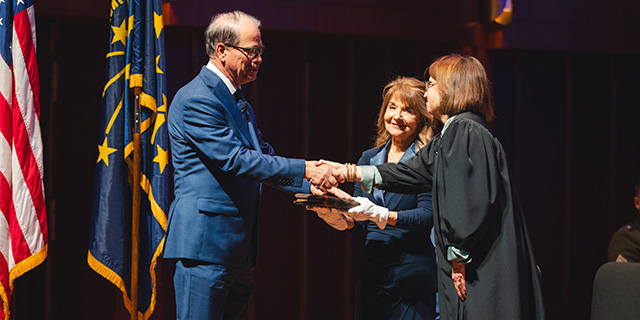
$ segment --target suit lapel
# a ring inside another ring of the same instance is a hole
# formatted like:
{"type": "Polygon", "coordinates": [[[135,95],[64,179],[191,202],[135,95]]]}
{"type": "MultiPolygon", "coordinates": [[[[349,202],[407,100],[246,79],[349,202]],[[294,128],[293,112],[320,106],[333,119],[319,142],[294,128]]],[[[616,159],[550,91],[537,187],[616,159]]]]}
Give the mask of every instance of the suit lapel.
{"type": "Polygon", "coordinates": [[[224,83],[214,72],[206,68],[206,66],[202,68],[200,75],[205,83],[211,90],[214,96],[219,100],[226,111],[226,116],[233,130],[240,133],[237,135],[243,143],[245,147],[252,149],[251,137],[247,127],[247,123],[242,113],[239,109],[234,98],[229,91],[228,87],[224,83]]]}
{"type": "Polygon", "coordinates": [[[417,153],[417,146],[415,141],[414,141],[411,146],[407,149],[399,161],[400,162],[405,162],[416,155],[417,153]]]}

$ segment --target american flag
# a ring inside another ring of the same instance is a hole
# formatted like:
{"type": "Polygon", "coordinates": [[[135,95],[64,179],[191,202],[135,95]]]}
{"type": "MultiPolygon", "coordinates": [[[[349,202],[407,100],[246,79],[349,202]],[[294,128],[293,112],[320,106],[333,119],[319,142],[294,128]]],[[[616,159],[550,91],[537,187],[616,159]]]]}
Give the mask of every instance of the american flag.
{"type": "Polygon", "coordinates": [[[0,296],[2,300],[1,317],[9,320],[9,302],[13,286],[13,280],[40,264],[47,256],[47,221],[44,197],[43,172],[43,150],[40,126],[39,81],[36,57],[36,39],[33,0],[0,0],[0,178],[0,265],[0,296]]]}

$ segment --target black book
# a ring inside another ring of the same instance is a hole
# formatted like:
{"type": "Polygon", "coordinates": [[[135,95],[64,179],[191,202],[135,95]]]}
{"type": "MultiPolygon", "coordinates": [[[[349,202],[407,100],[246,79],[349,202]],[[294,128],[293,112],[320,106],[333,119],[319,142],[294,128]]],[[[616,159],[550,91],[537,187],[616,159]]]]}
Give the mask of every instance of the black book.
{"type": "Polygon", "coordinates": [[[298,205],[314,207],[326,207],[333,208],[345,211],[351,208],[358,206],[359,204],[357,201],[340,199],[340,198],[330,195],[315,195],[311,194],[297,193],[295,195],[295,199],[294,204],[298,205]]]}

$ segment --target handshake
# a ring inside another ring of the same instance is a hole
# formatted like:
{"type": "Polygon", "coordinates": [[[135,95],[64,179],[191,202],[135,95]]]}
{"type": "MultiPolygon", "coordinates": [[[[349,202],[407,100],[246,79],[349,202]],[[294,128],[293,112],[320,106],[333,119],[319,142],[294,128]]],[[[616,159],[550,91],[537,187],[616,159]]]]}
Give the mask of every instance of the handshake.
{"type": "MultiPolygon", "coordinates": [[[[345,181],[352,182],[361,177],[361,174],[358,167],[352,164],[342,164],[335,162],[324,160],[317,161],[305,161],[305,173],[304,178],[308,180],[312,185],[311,192],[317,195],[323,195],[332,188],[345,181]]],[[[336,194],[336,196],[341,197],[341,196],[336,194]]]]}
{"type": "Polygon", "coordinates": [[[353,197],[336,186],[346,181],[351,182],[361,179],[362,175],[360,168],[353,164],[342,164],[335,162],[324,160],[319,161],[307,161],[305,168],[305,177],[311,184],[311,192],[316,195],[323,195],[328,192],[342,199],[358,201],[359,205],[346,211],[338,209],[318,206],[306,206],[307,210],[313,211],[328,224],[336,229],[341,231],[348,228],[348,222],[350,218],[356,221],[363,221],[370,220],[376,223],[380,229],[384,229],[387,223],[389,214],[388,209],[374,204],[366,197],[353,197]]]}

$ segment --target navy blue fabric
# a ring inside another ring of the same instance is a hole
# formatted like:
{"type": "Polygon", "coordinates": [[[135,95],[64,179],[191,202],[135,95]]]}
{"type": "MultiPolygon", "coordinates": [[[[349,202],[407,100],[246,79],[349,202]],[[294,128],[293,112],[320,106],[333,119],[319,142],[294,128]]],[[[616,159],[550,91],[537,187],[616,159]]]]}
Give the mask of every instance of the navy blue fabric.
{"type": "MultiPolygon", "coordinates": [[[[242,269],[255,265],[257,242],[257,215],[262,183],[267,183],[289,192],[309,193],[309,183],[304,180],[305,161],[301,159],[290,159],[277,156],[270,145],[262,140],[260,132],[257,127],[252,107],[247,102],[244,115],[225,83],[212,71],[203,66],[199,75],[178,91],[169,109],[168,123],[174,173],[174,190],[175,198],[170,207],[165,245],[163,254],[165,258],[197,260],[200,265],[216,264],[230,270],[242,269]],[[245,114],[253,131],[253,137],[245,119],[245,114]]],[[[189,299],[190,290],[175,283],[177,310],[189,310],[199,307],[190,305],[194,300],[189,299]]],[[[230,287],[230,292],[242,289],[237,282],[213,274],[208,282],[204,276],[201,284],[206,285],[219,280],[230,287]]],[[[225,308],[230,307],[224,295],[212,292],[215,308],[225,308]]],[[[212,313],[216,314],[224,311],[217,309],[212,313]]]]}
{"type": "MultiPolygon", "coordinates": [[[[356,182],[354,195],[367,197],[376,204],[398,212],[398,220],[395,226],[388,225],[381,231],[376,224],[370,221],[356,223],[355,230],[367,230],[367,234],[356,289],[355,319],[371,320],[380,319],[434,319],[436,310],[435,251],[429,235],[433,224],[431,192],[409,195],[397,194],[377,189],[373,189],[373,194],[364,194],[356,182]]],[[[357,165],[376,165],[386,162],[389,144],[385,146],[364,151],[357,165]]],[[[400,161],[403,162],[416,155],[415,142],[405,153],[400,161]]]]}
{"type": "Polygon", "coordinates": [[[200,319],[204,320],[231,319],[247,319],[248,305],[254,285],[254,267],[250,265],[240,269],[226,267],[222,265],[213,264],[190,260],[177,260],[174,278],[174,284],[177,296],[181,299],[177,304],[177,320],[195,320],[200,319]]]}

